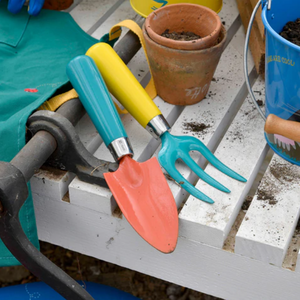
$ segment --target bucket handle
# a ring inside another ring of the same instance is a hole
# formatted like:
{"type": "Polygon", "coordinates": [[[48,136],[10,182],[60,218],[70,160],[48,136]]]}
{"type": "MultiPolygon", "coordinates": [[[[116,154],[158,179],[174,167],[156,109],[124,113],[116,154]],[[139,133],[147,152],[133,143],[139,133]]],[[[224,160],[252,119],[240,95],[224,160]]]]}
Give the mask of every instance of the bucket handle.
{"type": "Polygon", "coordinates": [[[258,10],[260,5],[264,6],[266,3],[268,6],[268,10],[271,9],[271,0],[265,1],[267,0],[259,0],[254,9],[253,10],[248,26],[248,28],[246,34],[244,50],[244,75],[249,94],[256,108],[260,114],[264,121],[266,121],[266,118],[264,113],[259,106],[257,102],[250,83],[248,73],[248,66],[247,62],[248,54],[249,40],[254,19],[258,10]]]}

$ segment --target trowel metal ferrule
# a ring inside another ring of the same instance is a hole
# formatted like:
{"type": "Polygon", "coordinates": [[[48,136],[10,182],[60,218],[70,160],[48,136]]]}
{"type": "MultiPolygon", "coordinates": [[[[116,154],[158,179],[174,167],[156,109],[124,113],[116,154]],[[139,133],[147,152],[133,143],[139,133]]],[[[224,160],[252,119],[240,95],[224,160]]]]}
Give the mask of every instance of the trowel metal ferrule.
{"type": "Polygon", "coordinates": [[[134,153],[130,142],[128,138],[126,137],[121,137],[111,142],[107,147],[112,155],[115,161],[119,161],[120,160],[125,156],[130,155],[128,156],[133,157],[134,153]]]}

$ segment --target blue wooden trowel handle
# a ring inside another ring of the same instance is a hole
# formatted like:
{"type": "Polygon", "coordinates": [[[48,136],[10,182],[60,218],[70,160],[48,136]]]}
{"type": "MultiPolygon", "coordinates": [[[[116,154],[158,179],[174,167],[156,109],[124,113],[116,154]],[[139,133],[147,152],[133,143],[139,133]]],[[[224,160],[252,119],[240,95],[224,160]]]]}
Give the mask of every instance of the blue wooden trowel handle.
{"type": "Polygon", "coordinates": [[[126,133],[120,118],[106,86],[92,58],[84,55],[74,58],[67,66],[67,75],[69,78],[71,83],[77,92],[82,103],[104,142],[106,146],[115,140],[122,137],[127,137],[126,133]]]}

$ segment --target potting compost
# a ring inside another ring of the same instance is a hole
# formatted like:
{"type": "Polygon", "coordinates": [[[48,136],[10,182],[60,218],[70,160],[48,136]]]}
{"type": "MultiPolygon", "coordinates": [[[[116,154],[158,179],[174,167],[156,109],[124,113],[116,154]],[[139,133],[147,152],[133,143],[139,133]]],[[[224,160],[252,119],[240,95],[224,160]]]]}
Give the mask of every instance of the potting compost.
{"type": "MultiPolygon", "coordinates": [[[[7,12],[7,1],[1,1],[0,6],[0,84],[1,88],[0,95],[0,160],[9,162],[22,148],[25,144],[25,127],[28,116],[46,100],[57,92],[63,91],[64,87],[69,88],[68,81],[65,70],[67,63],[76,56],[85,53],[90,46],[98,41],[91,37],[81,29],[68,13],[44,10],[36,17],[28,16],[27,7],[23,7],[20,13],[15,15],[7,12]]],[[[20,212],[20,220],[24,231],[33,244],[38,248],[38,240],[32,198],[30,193],[20,212]]],[[[8,266],[20,264],[0,241],[0,266],[8,266]]]]}
{"type": "Polygon", "coordinates": [[[200,36],[192,32],[187,31],[177,32],[170,32],[169,28],[168,30],[167,28],[161,35],[161,36],[175,40],[189,41],[198,39],[202,38],[200,36]]]}
{"type": "Polygon", "coordinates": [[[296,19],[298,20],[287,22],[286,24],[283,28],[283,29],[280,33],[281,36],[287,40],[299,46],[300,46],[300,18],[296,19]]]}

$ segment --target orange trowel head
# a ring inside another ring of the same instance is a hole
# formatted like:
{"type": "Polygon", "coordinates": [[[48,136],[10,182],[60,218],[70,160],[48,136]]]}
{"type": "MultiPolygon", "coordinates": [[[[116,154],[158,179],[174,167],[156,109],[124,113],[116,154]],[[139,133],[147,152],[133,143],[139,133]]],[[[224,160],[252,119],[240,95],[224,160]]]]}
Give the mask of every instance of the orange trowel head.
{"type": "Polygon", "coordinates": [[[176,246],[178,235],[178,214],[176,204],[173,196],[159,164],[156,158],[152,158],[145,162],[141,163],[134,161],[130,156],[126,156],[121,159],[118,170],[114,172],[104,174],[105,179],[119,206],[126,219],[142,238],[146,240],[151,245],[160,251],[166,253],[173,252],[176,246]]]}

